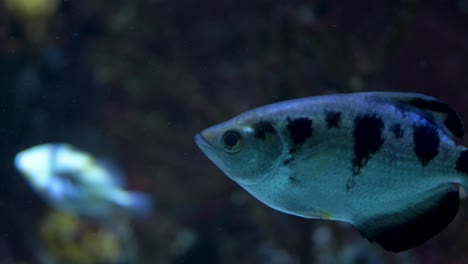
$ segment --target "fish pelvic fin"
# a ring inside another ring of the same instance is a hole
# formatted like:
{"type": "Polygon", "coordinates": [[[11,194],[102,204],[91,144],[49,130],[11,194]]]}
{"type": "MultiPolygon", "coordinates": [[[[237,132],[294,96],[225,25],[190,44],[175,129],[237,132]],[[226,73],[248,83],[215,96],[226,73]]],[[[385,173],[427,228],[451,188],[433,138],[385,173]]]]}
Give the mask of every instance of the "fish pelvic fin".
{"type": "Polygon", "coordinates": [[[366,238],[370,241],[375,241],[388,251],[397,252],[408,250],[421,244],[438,234],[451,222],[456,215],[459,207],[459,197],[458,188],[452,184],[443,184],[418,196],[418,200],[411,203],[402,210],[390,211],[386,214],[378,215],[361,223],[356,225],[362,236],[366,238]]]}

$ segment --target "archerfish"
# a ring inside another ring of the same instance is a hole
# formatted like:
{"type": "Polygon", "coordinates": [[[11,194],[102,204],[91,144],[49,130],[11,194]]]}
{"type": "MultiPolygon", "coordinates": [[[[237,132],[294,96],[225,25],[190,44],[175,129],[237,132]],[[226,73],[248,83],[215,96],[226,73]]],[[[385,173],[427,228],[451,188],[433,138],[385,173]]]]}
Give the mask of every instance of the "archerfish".
{"type": "Polygon", "coordinates": [[[256,198],[272,208],[292,215],[348,222],[357,228],[362,236],[381,245],[386,250],[396,252],[405,251],[421,244],[438,234],[454,219],[459,207],[459,192],[468,185],[468,149],[455,142],[463,137],[463,125],[456,113],[447,104],[433,97],[414,93],[380,92],[354,93],[318,96],[281,102],[254,109],[205,130],[195,136],[196,143],[208,158],[228,176],[256,198]]]}

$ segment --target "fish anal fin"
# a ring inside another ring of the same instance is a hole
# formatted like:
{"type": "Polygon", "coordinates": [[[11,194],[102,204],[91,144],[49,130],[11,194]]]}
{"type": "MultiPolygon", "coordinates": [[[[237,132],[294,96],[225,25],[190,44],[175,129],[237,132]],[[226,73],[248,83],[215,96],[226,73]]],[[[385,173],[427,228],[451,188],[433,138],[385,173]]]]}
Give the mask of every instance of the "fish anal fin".
{"type": "Polygon", "coordinates": [[[442,231],[453,219],[456,215],[459,207],[459,195],[457,187],[451,184],[443,184],[423,194],[419,197],[418,201],[406,206],[404,210],[382,214],[368,220],[357,226],[361,233],[361,235],[371,241],[375,241],[388,251],[399,252],[410,249],[419,245],[433,237],[442,231]]]}
{"type": "Polygon", "coordinates": [[[413,107],[420,110],[421,114],[426,118],[441,127],[449,136],[461,139],[464,134],[463,123],[455,111],[448,105],[444,102],[440,100],[430,96],[414,93],[376,93],[376,96],[389,99],[400,104],[397,105],[405,110],[405,108],[413,107]]]}

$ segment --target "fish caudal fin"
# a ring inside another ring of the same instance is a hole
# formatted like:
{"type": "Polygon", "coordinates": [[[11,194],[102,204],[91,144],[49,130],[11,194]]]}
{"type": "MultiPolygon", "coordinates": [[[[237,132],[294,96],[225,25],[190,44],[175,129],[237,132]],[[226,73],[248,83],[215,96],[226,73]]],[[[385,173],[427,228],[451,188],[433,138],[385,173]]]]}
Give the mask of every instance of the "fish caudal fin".
{"type": "Polygon", "coordinates": [[[129,192],[130,205],[130,209],[133,214],[140,217],[147,217],[152,214],[153,206],[153,201],[151,197],[147,194],[139,192],[129,192]]]}
{"type": "Polygon", "coordinates": [[[389,251],[398,252],[407,250],[417,246],[441,232],[453,219],[457,213],[459,206],[459,196],[458,189],[455,185],[449,184],[445,184],[437,187],[418,196],[418,200],[409,205],[403,210],[396,211],[375,217],[355,226],[360,230],[362,236],[366,237],[368,240],[377,242],[385,249],[389,251]]]}
{"type": "Polygon", "coordinates": [[[132,214],[138,217],[146,217],[150,216],[153,210],[153,202],[152,198],[148,194],[140,192],[129,192],[123,191],[115,201],[121,207],[127,210],[132,214]]]}

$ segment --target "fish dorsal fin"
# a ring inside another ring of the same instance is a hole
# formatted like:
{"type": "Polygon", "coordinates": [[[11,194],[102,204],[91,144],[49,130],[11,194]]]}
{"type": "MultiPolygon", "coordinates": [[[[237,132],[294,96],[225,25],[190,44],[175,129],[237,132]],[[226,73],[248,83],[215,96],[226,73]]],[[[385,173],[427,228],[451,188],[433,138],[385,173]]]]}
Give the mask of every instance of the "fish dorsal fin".
{"type": "Polygon", "coordinates": [[[443,230],[453,219],[457,213],[459,206],[459,195],[457,187],[451,184],[444,184],[415,197],[416,201],[412,201],[407,205],[401,204],[405,201],[401,201],[394,207],[403,209],[390,209],[385,214],[381,214],[356,225],[362,235],[371,241],[375,241],[387,250],[394,252],[399,252],[407,250],[417,246],[428,240],[443,230]]]}
{"type": "Polygon", "coordinates": [[[390,93],[376,93],[380,96],[388,98],[400,104],[397,105],[403,109],[413,107],[419,110],[424,117],[435,124],[451,137],[460,139],[464,136],[464,131],[462,122],[455,111],[452,108],[442,101],[433,97],[421,94],[413,93],[390,93]]]}

